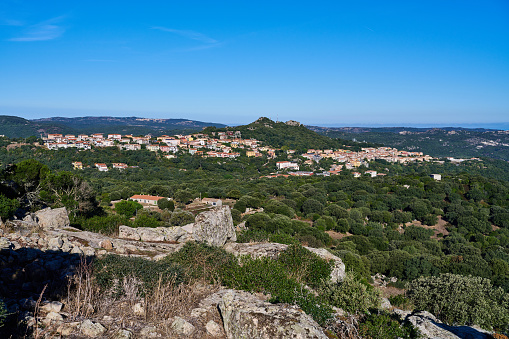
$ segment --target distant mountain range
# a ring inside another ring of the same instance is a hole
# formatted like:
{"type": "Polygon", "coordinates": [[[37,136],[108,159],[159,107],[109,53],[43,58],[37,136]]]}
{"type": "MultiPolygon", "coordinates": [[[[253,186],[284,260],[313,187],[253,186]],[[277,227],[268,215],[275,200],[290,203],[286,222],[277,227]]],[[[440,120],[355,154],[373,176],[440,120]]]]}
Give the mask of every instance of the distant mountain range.
{"type": "Polygon", "coordinates": [[[69,118],[57,117],[29,120],[14,116],[0,116],[0,133],[8,137],[23,137],[47,135],[52,133],[71,134],[114,133],[140,135],[153,134],[159,135],[166,134],[170,135],[191,132],[199,131],[206,127],[211,126],[221,128],[227,125],[217,123],[205,122],[183,119],[156,119],[133,117],[83,117],[69,118]]]}

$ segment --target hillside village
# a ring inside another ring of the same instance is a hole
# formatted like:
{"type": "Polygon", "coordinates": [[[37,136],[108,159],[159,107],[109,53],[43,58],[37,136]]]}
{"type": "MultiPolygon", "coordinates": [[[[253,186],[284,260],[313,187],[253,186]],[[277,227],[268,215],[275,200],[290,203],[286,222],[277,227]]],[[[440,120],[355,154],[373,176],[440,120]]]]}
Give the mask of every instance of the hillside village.
{"type": "MultiPolygon", "coordinates": [[[[159,152],[169,159],[174,158],[179,154],[187,153],[205,158],[213,158],[234,159],[244,155],[248,157],[265,157],[269,159],[275,159],[284,151],[286,160],[276,162],[277,171],[292,171],[287,174],[277,173],[273,175],[293,175],[302,176],[316,174],[313,172],[299,171],[301,165],[313,165],[323,159],[329,159],[333,161],[332,165],[326,170],[318,174],[327,176],[339,174],[343,168],[351,170],[363,165],[367,167],[368,162],[377,159],[382,159],[392,163],[406,164],[412,162],[432,161],[434,158],[421,152],[415,152],[401,151],[392,147],[364,148],[358,152],[347,149],[309,149],[304,153],[299,153],[295,150],[288,149],[284,150],[273,148],[256,139],[242,139],[240,131],[228,131],[224,132],[214,132],[210,135],[202,133],[170,136],[166,135],[154,137],[150,135],[142,136],[97,133],[90,135],[81,134],[77,136],[73,135],[51,134],[43,138],[45,147],[50,150],[55,150],[69,148],[75,148],[86,151],[96,147],[117,147],[122,150],[137,151],[144,149],[155,152],[159,152]]],[[[114,163],[110,165],[98,162],[93,165],[100,171],[108,171],[109,168],[122,170],[129,167],[123,163],[114,163]]],[[[83,169],[83,164],[79,162],[73,162],[74,169],[83,169]]],[[[368,171],[367,175],[376,176],[385,174],[368,171]]],[[[353,176],[360,176],[360,172],[354,172],[353,176]]]]}

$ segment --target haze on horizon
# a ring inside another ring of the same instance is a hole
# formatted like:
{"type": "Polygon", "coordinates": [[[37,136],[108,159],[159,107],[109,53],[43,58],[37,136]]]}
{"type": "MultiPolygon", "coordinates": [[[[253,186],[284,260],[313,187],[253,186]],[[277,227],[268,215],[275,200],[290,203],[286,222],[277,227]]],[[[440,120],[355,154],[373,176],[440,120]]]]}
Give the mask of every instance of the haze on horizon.
{"type": "Polygon", "coordinates": [[[309,125],[350,126],[489,126],[509,122],[509,2],[503,0],[479,1],[428,1],[424,2],[392,1],[323,2],[317,3],[281,1],[248,3],[187,1],[181,4],[150,0],[134,4],[117,1],[72,3],[60,0],[50,2],[5,0],[0,3],[0,114],[21,116],[30,119],[55,116],[139,116],[155,118],[179,118],[235,124],[249,123],[261,116],[284,121],[292,119],[309,125]]]}

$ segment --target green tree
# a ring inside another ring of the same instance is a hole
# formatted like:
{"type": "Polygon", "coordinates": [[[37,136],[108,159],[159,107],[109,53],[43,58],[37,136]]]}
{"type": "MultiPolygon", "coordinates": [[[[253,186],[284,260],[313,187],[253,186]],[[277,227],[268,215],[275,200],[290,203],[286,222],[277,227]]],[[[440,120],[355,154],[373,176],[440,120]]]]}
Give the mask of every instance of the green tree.
{"type": "Polygon", "coordinates": [[[172,214],[170,218],[170,222],[172,226],[183,226],[194,222],[194,217],[192,213],[179,209],[175,209],[172,214]]]}
{"type": "Polygon", "coordinates": [[[11,218],[20,204],[19,204],[18,200],[14,199],[9,199],[6,197],[2,195],[0,195],[0,217],[5,220],[11,218]]]}
{"type": "Polygon", "coordinates": [[[493,287],[490,280],[485,278],[450,274],[443,274],[439,276],[421,277],[411,282],[408,286],[407,295],[417,308],[429,311],[443,321],[449,324],[470,325],[478,325],[486,329],[497,327],[503,328],[509,324],[509,294],[505,293],[502,288],[493,287]]]}
{"type": "Polygon", "coordinates": [[[142,209],[143,209],[143,207],[140,203],[130,200],[123,200],[115,204],[115,211],[119,214],[123,215],[129,218],[130,218],[135,215],[136,211],[142,209]]]}
{"type": "Polygon", "coordinates": [[[175,207],[173,200],[172,200],[164,198],[158,200],[157,203],[159,209],[164,210],[166,209],[170,211],[173,211],[175,207]]]}

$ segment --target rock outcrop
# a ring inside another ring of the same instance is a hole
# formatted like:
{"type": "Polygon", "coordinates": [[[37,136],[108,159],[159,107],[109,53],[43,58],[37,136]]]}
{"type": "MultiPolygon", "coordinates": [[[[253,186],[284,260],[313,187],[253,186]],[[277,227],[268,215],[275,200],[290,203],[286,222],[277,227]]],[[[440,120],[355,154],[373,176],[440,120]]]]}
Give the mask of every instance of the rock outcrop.
{"type": "Polygon", "coordinates": [[[443,323],[432,314],[425,311],[407,314],[404,318],[405,320],[410,322],[414,327],[418,329],[424,338],[458,339],[464,338],[475,339],[485,339],[492,338],[491,334],[479,328],[464,326],[450,326],[443,323]]]}
{"type": "MultiPolygon", "coordinates": [[[[236,256],[249,255],[255,258],[266,257],[277,258],[280,252],[284,251],[289,246],[284,244],[274,243],[229,243],[224,246],[225,251],[232,253],[236,256]]],[[[333,269],[331,273],[331,279],[333,282],[342,281],[345,276],[345,266],[340,258],[332,254],[325,249],[319,249],[308,247],[304,247],[325,260],[333,262],[333,269]]]]}
{"type": "Polygon", "coordinates": [[[67,211],[65,207],[61,207],[63,208],[58,208],[54,209],[48,208],[35,212],[35,221],[43,228],[64,228],[70,226],[70,223],[67,211]]]}
{"type": "Polygon", "coordinates": [[[318,338],[327,339],[320,326],[309,316],[296,307],[287,305],[276,304],[272,304],[260,300],[246,292],[230,290],[223,297],[219,305],[219,309],[221,313],[227,338],[233,339],[244,338],[256,339],[275,338],[293,338],[297,339],[318,338]]]}
{"type": "Polygon", "coordinates": [[[149,242],[166,242],[181,243],[192,240],[199,242],[203,242],[213,246],[222,247],[227,241],[236,241],[236,234],[229,206],[220,206],[201,213],[196,216],[194,223],[181,227],[177,226],[173,227],[161,227],[153,228],[143,227],[133,228],[126,226],[119,226],[119,238],[129,240],[149,242]]]}
{"type": "Polygon", "coordinates": [[[194,225],[193,226],[193,239],[199,242],[204,242],[212,246],[222,247],[227,241],[236,241],[236,234],[229,206],[220,206],[208,211],[202,212],[196,216],[194,225]]]}

